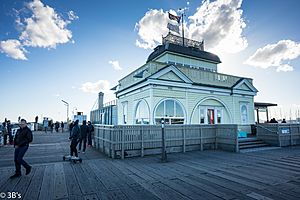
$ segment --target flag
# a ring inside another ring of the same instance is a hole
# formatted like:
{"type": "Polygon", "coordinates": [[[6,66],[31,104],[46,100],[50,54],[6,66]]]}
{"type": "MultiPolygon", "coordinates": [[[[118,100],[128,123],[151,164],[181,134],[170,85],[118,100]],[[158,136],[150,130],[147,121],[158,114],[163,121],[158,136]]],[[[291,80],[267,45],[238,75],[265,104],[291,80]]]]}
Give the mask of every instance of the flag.
{"type": "Polygon", "coordinates": [[[180,34],[179,31],[179,26],[178,25],[174,25],[170,23],[168,23],[167,27],[168,29],[177,33],[180,34]]]}
{"type": "Polygon", "coordinates": [[[174,20],[178,22],[179,23],[180,23],[181,17],[179,16],[174,15],[170,13],[167,14],[169,14],[169,18],[170,20],[174,20]]]}

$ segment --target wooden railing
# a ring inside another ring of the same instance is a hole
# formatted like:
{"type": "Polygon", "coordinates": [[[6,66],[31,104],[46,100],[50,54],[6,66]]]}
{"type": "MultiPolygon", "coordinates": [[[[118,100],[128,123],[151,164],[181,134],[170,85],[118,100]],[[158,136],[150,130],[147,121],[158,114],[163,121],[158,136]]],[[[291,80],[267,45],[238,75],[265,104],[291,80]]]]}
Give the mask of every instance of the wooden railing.
{"type": "MultiPolygon", "coordinates": [[[[162,130],[161,126],[151,125],[123,125],[113,126],[95,125],[94,147],[112,158],[120,158],[136,156],[141,156],[161,153],[162,143],[162,130]]],[[[238,152],[238,136],[237,125],[165,125],[165,133],[167,152],[183,152],[195,150],[216,149],[220,149],[238,152]]]]}
{"type": "Polygon", "coordinates": [[[271,145],[276,146],[281,146],[279,147],[288,146],[299,145],[300,143],[300,124],[274,124],[268,123],[270,124],[258,124],[257,127],[257,138],[262,140],[271,145]]]}

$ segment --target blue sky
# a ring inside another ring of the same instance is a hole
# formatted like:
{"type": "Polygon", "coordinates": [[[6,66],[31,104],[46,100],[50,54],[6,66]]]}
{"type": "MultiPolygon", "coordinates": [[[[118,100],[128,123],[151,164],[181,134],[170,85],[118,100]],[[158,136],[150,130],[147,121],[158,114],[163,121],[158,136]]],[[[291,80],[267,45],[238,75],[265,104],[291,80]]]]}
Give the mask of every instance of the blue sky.
{"type": "Polygon", "coordinates": [[[66,108],[60,99],[70,102],[70,116],[76,109],[88,114],[96,100],[98,90],[105,91],[105,101],[113,100],[114,96],[108,89],[116,85],[117,81],[138,67],[144,64],[153,47],[159,43],[161,36],[166,30],[165,26],[168,10],[174,14],[180,14],[176,9],[186,7],[185,27],[187,36],[193,39],[204,38],[206,50],[218,54],[223,63],[219,65],[219,72],[253,78],[255,87],[260,91],[254,101],[279,103],[279,107],[270,112],[277,118],[281,116],[288,118],[292,111],[292,117],[296,117],[296,111],[300,109],[299,79],[300,75],[300,29],[298,25],[300,1],[294,0],[279,1],[267,0],[247,0],[201,1],[167,0],[163,1],[155,0],[140,1],[136,0],[126,1],[104,1],[92,0],[86,1],[74,0],[56,1],[44,0],[26,1],[0,0],[0,62],[1,76],[0,83],[2,87],[0,105],[0,121],[6,117],[15,122],[19,115],[32,122],[37,114],[40,118],[46,116],[58,120],[66,120],[66,108]]]}

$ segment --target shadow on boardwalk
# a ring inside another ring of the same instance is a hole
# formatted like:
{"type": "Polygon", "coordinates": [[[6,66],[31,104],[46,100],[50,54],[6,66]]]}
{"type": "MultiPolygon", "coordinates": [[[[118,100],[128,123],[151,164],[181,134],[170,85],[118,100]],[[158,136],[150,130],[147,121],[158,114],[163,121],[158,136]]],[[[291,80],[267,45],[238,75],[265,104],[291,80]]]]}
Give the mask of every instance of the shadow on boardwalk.
{"type": "Polygon", "coordinates": [[[0,147],[0,193],[17,192],[25,199],[106,199],[173,199],[258,199],[299,199],[300,195],[300,147],[286,148],[252,152],[242,154],[216,151],[193,152],[167,155],[169,162],[160,164],[160,156],[155,156],[140,158],[131,158],[123,160],[113,160],[105,157],[93,149],[88,147],[86,154],[81,154],[84,163],[76,164],[62,161],[62,156],[68,154],[69,150],[68,133],[42,133],[36,132],[34,136],[34,142],[29,149],[25,158],[33,167],[32,174],[10,181],[9,176],[14,173],[13,153],[14,149],[10,147],[0,147]]]}

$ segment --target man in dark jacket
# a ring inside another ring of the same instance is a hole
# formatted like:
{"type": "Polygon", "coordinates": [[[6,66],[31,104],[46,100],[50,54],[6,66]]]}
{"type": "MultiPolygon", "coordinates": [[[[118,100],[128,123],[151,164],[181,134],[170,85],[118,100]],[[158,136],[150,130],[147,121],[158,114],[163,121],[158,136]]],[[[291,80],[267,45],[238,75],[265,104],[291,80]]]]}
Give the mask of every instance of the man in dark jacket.
{"type": "Polygon", "coordinates": [[[88,146],[92,146],[92,133],[94,132],[94,128],[90,121],[88,121],[89,132],[88,133],[88,146]]]}
{"type": "Polygon", "coordinates": [[[79,122],[79,120],[76,120],[74,123],[72,130],[72,133],[69,139],[71,139],[70,152],[70,154],[73,158],[73,153],[75,153],[75,158],[78,158],[78,153],[76,147],[81,137],[80,130],[80,128],[78,124],[79,122]]]}
{"type": "Polygon", "coordinates": [[[31,166],[23,160],[23,158],[25,154],[28,149],[29,145],[29,143],[31,143],[33,139],[33,136],[31,131],[27,126],[26,120],[25,119],[21,119],[20,122],[20,127],[17,131],[14,140],[14,144],[15,148],[14,159],[16,171],[15,174],[10,177],[11,178],[21,177],[21,164],[26,170],[26,175],[28,175],[31,171],[31,166]]]}
{"type": "Polygon", "coordinates": [[[81,151],[82,141],[83,143],[83,152],[81,153],[85,153],[86,147],[87,137],[88,131],[89,133],[89,128],[86,124],[86,120],[84,120],[82,125],[80,127],[81,134],[81,138],[79,144],[79,152],[81,151]]]}

